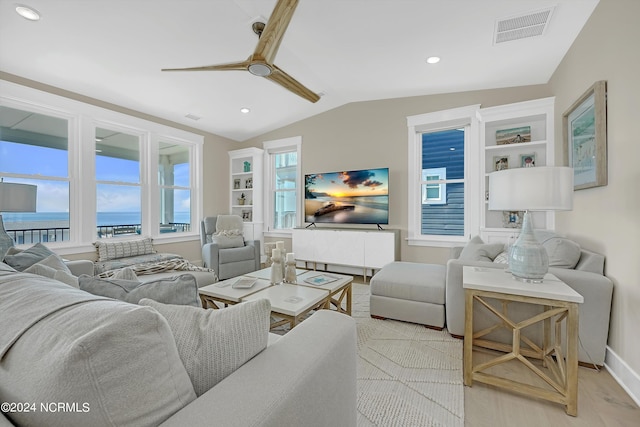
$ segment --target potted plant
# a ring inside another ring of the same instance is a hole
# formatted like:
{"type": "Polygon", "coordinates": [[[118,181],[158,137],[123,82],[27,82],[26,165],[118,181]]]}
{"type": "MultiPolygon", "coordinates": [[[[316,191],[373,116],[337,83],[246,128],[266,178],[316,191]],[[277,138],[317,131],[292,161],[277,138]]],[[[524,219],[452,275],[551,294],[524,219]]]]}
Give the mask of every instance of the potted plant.
{"type": "Polygon", "coordinates": [[[245,194],[243,193],[241,193],[240,197],[238,199],[238,204],[240,205],[244,205],[245,203],[246,197],[245,199],[245,194]]]}

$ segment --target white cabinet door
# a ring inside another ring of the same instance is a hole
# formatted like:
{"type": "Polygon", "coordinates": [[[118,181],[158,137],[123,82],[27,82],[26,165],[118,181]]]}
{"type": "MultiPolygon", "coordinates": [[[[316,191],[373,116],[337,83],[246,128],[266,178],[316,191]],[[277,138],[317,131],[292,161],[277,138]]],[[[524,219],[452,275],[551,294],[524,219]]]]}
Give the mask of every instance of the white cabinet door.
{"type": "Polygon", "coordinates": [[[365,233],[364,251],[365,255],[365,260],[364,267],[378,269],[395,260],[395,233],[375,232],[365,233]]]}
{"type": "Polygon", "coordinates": [[[364,265],[364,233],[353,231],[331,230],[314,230],[314,243],[316,246],[316,261],[320,263],[359,266],[364,265]]]}

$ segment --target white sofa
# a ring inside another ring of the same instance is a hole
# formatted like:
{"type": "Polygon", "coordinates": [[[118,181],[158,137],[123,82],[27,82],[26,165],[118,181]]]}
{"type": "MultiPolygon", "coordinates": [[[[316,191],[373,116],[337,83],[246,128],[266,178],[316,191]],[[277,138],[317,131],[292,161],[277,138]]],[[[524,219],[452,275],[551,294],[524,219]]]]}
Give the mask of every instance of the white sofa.
{"type": "MultiPolygon", "coordinates": [[[[0,425],[39,425],[56,426],[143,425],[190,426],[208,425],[235,426],[356,426],[356,336],[354,319],[329,310],[317,312],[283,337],[270,334],[267,347],[208,391],[197,398],[182,363],[168,322],[154,309],[93,295],[46,277],[12,271],[0,262],[0,402],[34,403],[33,412],[0,412],[0,425]],[[40,404],[63,403],[63,410],[43,411],[40,404]]],[[[74,274],[87,273],[90,263],[80,261],[68,263],[74,274]]]]}
{"type": "MultiPolygon", "coordinates": [[[[574,268],[549,267],[549,273],[553,274],[583,296],[584,302],[579,305],[579,361],[583,366],[604,365],[608,335],[613,288],[613,282],[604,275],[604,256],[582,248],[579,253],[579,259],[574,268]]],[[[459,259],[462,247],[452,248],[451,257],[446,266],[446,325],[450,334],[459,337],[464,335],[465,308],[463,282],[463,266],[473,266],[505,269],[507,264],[492,262],[463,260],[459,259]]],[[[533,310],[539,310],[539,307],[528,304],[514,303],[510,307],[510,313],[520,312],[524,315],[533,315],[533,310]]],[[[482,329],[496,318],[491,316],[485,318],[476,314],[473,319],[478,329],[482,329]]],[[[510,334],[499,334],[497,340],[511,340],[510,334]]],[[[537,341],[541,342],[540,334],[533,333],[529,336],[537,341]]]]}

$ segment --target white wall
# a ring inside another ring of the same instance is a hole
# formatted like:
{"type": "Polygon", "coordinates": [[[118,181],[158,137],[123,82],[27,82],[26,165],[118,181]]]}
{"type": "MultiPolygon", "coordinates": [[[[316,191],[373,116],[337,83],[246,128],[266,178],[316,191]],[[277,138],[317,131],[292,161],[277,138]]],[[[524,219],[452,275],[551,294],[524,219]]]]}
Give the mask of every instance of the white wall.
{"type": "MultiPolygon", "coordinates": [[[[638,375],[640,371],[640,343],[638,329],[640,325],[640,186],[640,134],[638,130],[640,119],[640,27],[640,0],[602,0],[549,82],[556,99],[556,123],[562,123],[562,114],[597,80],[608,80],[607,120],[608,136],[608,185],[574,192],[574,210],[557,216],[556,226],[583,245],[606,255],[606,275],[615,282],[609,341],[609,347],[638,375]]],[[[562,141],[562,126],[556,126],[556,141],[562,141]]],[[[557,158],[563,159],[562,145],[558,145],[556,153],[557,158]]]]}
{"type": "Polygon", "coordinates": [[[449,249],[443,248],[409,246],[406,242],[408,217],[407,207],[408,187],[407,157],[408,153],[408,133],[406,117],[414,115],[480,103],[484,107],[540,98],[552,95],[547,85],[534,86],[404,98],[354,103],[343,106],[301,121],[245,142],[243,146],[262,146],[263,141],[302,135],[302,173],[383,167],[389,167],[390,199],[390,224],[385,228],[401,230],[401,259],[407,261],[426,262],[444,264],[449,256],[449,249]]]}

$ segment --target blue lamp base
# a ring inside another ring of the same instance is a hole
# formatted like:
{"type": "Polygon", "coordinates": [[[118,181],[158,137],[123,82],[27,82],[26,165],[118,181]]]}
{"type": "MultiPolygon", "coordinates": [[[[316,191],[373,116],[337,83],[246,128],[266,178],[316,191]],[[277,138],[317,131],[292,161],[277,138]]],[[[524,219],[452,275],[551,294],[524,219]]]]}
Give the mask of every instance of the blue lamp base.
{"type": "Polygon", "coordinates": [[[544,276],[548,271],[549,262],[547,253],[545,249],[537,240],[533,232],[533,226],[530,212],[526,211],[524,215],[522,230],[518,238],[515,243],[511,248],[509,255],[509,268],[514,278],[523,281],[533,283],[541,283],[544,276]]]}

